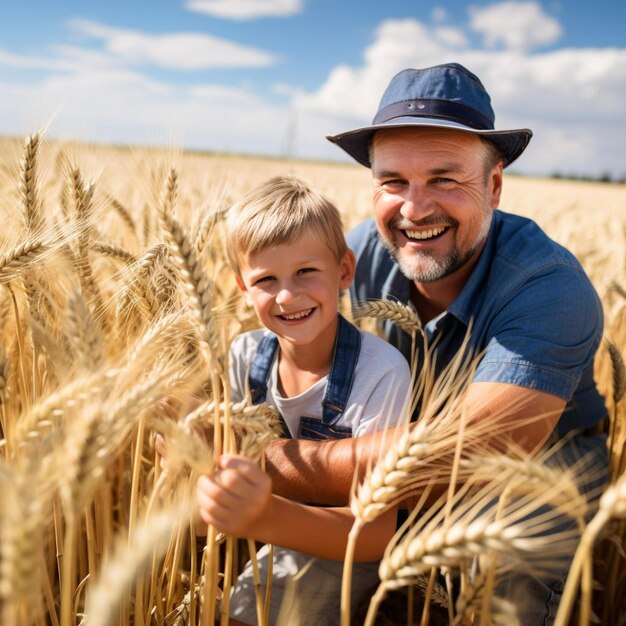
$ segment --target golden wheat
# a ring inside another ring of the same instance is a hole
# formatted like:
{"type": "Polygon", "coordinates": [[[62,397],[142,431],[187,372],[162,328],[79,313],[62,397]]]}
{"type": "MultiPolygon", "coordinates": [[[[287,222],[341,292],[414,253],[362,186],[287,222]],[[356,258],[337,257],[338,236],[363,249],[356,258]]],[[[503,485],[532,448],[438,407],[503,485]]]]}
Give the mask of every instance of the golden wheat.
{"type": "MultiPolygon", "coordinates": [[[[0,500],[0,586],[3,626],[98,624],[192,624],[216,614],[217,574],[235,573],[232,541],[220,547],[211,535],[199,564],[195,537],[187,522],[154,512],[178,506],[198,471],[211,471],[215,450],[206,442],[207,433],[257,459],[276,432],[276,418],[262,407],[230,404],[224,366],[232,332],[258,326],[252,312],[243,306],[226,266],[221,223],[226,207],[257,184],[286,170],[305,177],[336,201],[349,227],[370,214],[369,174],[363,169],[328,164],[184,154],[172,173],[170,158],[144,149],[129,151],[93,146],[88,149],[45,141],[37,132],[24,142],[0,139],[2,176],[0,206],[6,227],[0,235],[0,480],[3,496],[0,500]],[[176,423],[154,415],[161,398],[170,395],[186,406],[192,396],[202,405],[176,423]],[[170,434],[172,454],[161,469],[147,435],[156,429],[170,434]],[[99,187],[86,182],[97,170],[99,187]],[[124,171],[102,164],[121,163],[124,171]]],[[[465,607],[448,603],[449,620],[515,624],[510,605],[493,594],[500,573],[517,561],[547,565],[562,550],[572,552],[581,530],[576,525],[586,505],[575,485],[585,464],[568,471],[518,457],[479,449],[480,438],[493,433],[465,424],[463,438],[471,452],[458,458],[458,472],[451,474],[461,414],[452,407],[472,373],[459,362],[437,379],[427,367],[415,381],[423,425],[401,433],[355,489],[351,503],[357,519],[370,520],[415,488],[439,481],[452,481],[451,500],[413,516],[405,539],[395,537],[383,562],[384,581],[376,601],[394,586],[417,584],[433,604],[446,602],[446,590],[420,572],[454,570],[465,582],[465,607]],[[546,549],[527,533],[549,530],[566,513],[577,528],[546,549]],[[485,519],[479,513],[486,493],[502,498],[500,510],[485,519]],[[553,512],[529,525],[518,517],[544,502],[553,512]],[[485,584],[469,575],[468,559],[476,555],[485,584]],[[471,493],[454,487],[465,480],[473,484],[471,493]],[[545,551],[536,562],[533,549],[545,551]]],[[[579,578],[606,534],[623,543],[626,536],[624,482],[626,427],[623,354],[626,344],[626,313],[623,268],[626,262],[620,214],[626,198],[625,187],[507,178],[502,206],[535,218],[553,237],[577,253],[601,295],[611,344],[604,343],[596,361],[596,379],[609,404],[612,483],[580,542],[562,612],[575,604],[579,578]]],[[[603,590],[593,590],[604,626],[622,618],[626,588],[623,558],[609,541],[596,574],[603,590]]],[[[366,304],[375,319],[388,319],[421,338],[418,318],[400,303],[366,304]]]]}

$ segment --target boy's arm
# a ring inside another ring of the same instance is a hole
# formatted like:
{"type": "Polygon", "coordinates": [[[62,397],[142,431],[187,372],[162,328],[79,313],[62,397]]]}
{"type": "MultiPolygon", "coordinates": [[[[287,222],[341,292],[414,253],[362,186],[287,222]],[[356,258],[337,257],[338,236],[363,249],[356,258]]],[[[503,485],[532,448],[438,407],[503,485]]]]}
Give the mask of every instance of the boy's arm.
{"type": "MultiPolygon", "coordinates": [[[[257,465],[248,459],[235,455],[223,455],[219,461],[219,472],[212,476],[203,476],[199,478],[196,491],[200,516],[205,523],[212,524],[225,533],[238,537],[251,537],[257,540],[304,552],[316,557],[334,560],[343,560],[349,532],[355,520],[348,508],[324,508],[305,505],[287,500],[271,493],[271,480],[257,465]]],[[[356,544],[355,561],[373,561],[379,559],[395,530],[396,515],[395,510],[391,510],[363,528],[356,544]]]]}
{"type": "MultiPolygon", "coordinates": [[[[319,442],[300,440],[280,440],[272,442],[266,450],[267,469],[272,479],[274,493],[290,499],[334,505],[345,505],[348,501],[355,470],[363,477],[369,465],[385,454],[401,429],[397,428],[361,436],[357,439],[348,439],[319,442]]],[[[470,385],[464,399],[467,409],[468,422],[465,429],[471,429],[472,423],[481,425],[481,430],[497,434],[482,437],[479,443],[501,449],[507,437],[529,452],[534,452],[545,442],[554,428],[566,404],[565,400],[551,394],[510,384],[479,382],[470,385]]]]}

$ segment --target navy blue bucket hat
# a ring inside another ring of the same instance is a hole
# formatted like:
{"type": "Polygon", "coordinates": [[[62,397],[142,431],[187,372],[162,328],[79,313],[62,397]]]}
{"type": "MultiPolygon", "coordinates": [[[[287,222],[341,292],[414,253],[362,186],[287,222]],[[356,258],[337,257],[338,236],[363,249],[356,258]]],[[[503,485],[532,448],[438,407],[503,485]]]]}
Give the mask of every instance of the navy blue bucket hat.
{"type": "Polygon", "coordinates": [[[448,128],[480,135],[494,143],[501,153],[505,167],[520,156],[532,138],[532,131],[528,129],[498,130],[494,128],[495,117],[488,94],[478,77],[457,62],[421,69],[405,69],[393,77],[383,95],[377,112],[371,125],[333,135],[327,135],[327,139],[336,144],[366,167],[370,167],[369,146],[374,133],[379,129],[416,126],[442,128],[448,128]]]}

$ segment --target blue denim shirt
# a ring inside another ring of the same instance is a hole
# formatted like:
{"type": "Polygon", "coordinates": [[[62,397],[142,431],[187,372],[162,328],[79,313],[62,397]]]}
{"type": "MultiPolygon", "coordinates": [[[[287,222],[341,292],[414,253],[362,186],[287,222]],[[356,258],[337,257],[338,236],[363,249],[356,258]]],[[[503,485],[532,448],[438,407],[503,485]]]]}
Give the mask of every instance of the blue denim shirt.
{"type": "MultiPolygon", "coordinates": [[[[462,291],[446,311],[426,324],[424,329],[431,346],[436,338],[437,370],[441,371],[458,350],[472,321],[471,349],[482,354],[473,380],[477,382],[503,382],[550,393],[566,400],[567,406],[557,426],[560,435],[572,429],[591,427],[606,415],[604,400],[597,390],[593,377],[593,360],[603,332],[603,316],[600,300],[579,262],[571,253],[553,241],[531,220],[495,210],[487,242],[472,273],[462,291]]],[[[408,304],[410,282],[402,273],[380,240],[374,222],[370,219],[354,228],[348,236],[348,244],[357,256],[356,278],[351,288],[352,300],[356,303],[378,298],[390,298],[408,304]]],[[[384,336],[408,358],[410,352],[410,336],[389,322],[384,324],[384,336]]]]}

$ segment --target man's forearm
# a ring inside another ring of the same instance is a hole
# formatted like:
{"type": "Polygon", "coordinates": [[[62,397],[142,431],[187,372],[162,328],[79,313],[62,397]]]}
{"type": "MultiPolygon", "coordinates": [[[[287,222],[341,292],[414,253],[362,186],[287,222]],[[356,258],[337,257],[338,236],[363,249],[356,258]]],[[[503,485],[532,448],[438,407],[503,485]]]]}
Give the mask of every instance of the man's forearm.
{"type": "MultiPolygon", "coordinates": [[[[344,559],[349,533],[355,520],[347,507],[330,508],[326,507],[308,506],[272,495],[272,503],[264,519],[259,521],[252,534],[254,538],[260,541],[307,553],[315,557],[340,561],[344,559]]],[[[374,561],[381,558],[385,548],[395,532],[396,514],[395,508],[382,514],[372,522],[365,525],[359,534],[354,555],[355,561],[374,561]]]]}
{"type": "Polygon", "coordinates": [[[355,439],[318,441],[282,439],[273,442],[266,448],[267,469],[272,479],[274,493],[290,499],[305,502],[332,505],[345,505],[348,501],[355,470],[362,476],[370,462],[379,456],[383,439],[382,433],[374,433],[355,439]]]}
{"type": "MultiPolygon", "coordinates": [[[[266,450],[267,468],[273,483],[273,492],[286,498],[303,502],[340,506],[348,502],[355,471],[361,479],[368,468],[385,454],[394,440],[405,431],[401,426],[352,439],[317,441],[283,439],[272,442],[266,450]]],[[[539,449],[554,428],[565,403],[562,399],[534,390],[501,383],[473,383],[466,395],[464,403],[470,416],[465,431],[465,445],[470,452],[478,444],[478,449],[506,450],[511,441],[531,453],[539,449]]],[[[438,457],[449,455],[451,463],[456,443],[452,440],[448,450],[440,450],[438,457]]],[[[419,487],[411,495],[418,498],[422,491],[419,487]]],[[[428,470],[425,465],[423,475],[428,479],[428,470]]],[[[434,486],[434,493],[440,493],[441,489],[434,486]]]]}

